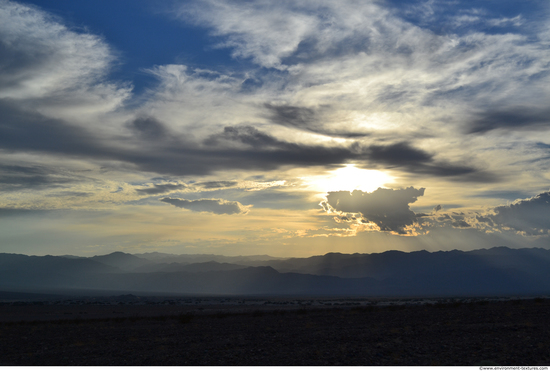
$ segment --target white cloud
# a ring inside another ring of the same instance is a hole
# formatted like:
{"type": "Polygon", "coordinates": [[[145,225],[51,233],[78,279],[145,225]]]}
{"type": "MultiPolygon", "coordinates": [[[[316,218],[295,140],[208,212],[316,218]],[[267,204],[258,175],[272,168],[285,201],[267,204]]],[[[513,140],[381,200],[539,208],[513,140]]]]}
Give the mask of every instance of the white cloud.
{"type": "MultiPolygon", "coordinates": [[[[231,47],[236,55],[250,58],[260,66],[277,68],[288,71],[288,75],[274,75],[281,83],[262,90],[262,97],[293,106],[312,107],[329,106],[331,114],[326,125],[336,129],[344,127],[360,130],[374,129],[379,131],[406,126],[408,131],[413,132],[428,128],[439,131],[445,116],[453,115],[455,123],[461,125],[479,110],[505,102],[545,104],[541,98],[549,93],[549,80],[543,76],[550,64],[550,52],[544,46],[521,34],[487,34],[475,31],[464,35],[452,34],[436,34],[399,18],[379,4],[372,2],[342,1],[303,1],[298,3],[287,1],[271,2],[267,1],[233,2],[211,0],[182,5],[178,10],[181,19],[210,27],[215,35],[225,37],[226,45],[231,47]]],[[[252,115],[248,115],[245,120],[250,121],[252,115]]]]}
{"type": "Polygon", "coordinates": [[[260,114],[255,106],[260,97],[251,97],[241,92],[241,85],[245,79],[207,70],[193,70],[183,65],[166,65],[153,68],[147,71],[159,79],[159,84],[157,88],[151,91],[150,99],[140,110],[159,119],[176,132],[191,135],[195,138],[203,138],[215,131],[222,130],[224,126],[235,125],[248,120],[253,120],[260,114]]]}
{"type": "Polygon", "coordinates": [[[206,24],[214,29],[214,34],[228,36],[227,41],[220,45],[234,48],[233,56],[238,57],[252,58],[256,63],[269,67],[281,67],[281,58],[288,56],[294,52],[300,42],[310,35],[316,27],[318,22],[316,18],[301,11],[301,4],[287,1],[277,2],[266,1],[246,2],[229,2],[213,0],[192,4],[186,4],[178,9],[180,16],[189,21],[206,24]]]}
{"type": "Polygon", "coordinates": [[[0,68],[3,72],[0,76],[0,99],[11,99],[29,109],[35,109],[52,117],[77,119],[83,115],[95,115],[113,110],[129,96],[130,88],[118,86],[105,80],[106,74],[115,60],[112,50],[100,37],[87,33],[76,32],[63,25],[60,20],[36,8],[7,0],[0,0],[0,68]]]}

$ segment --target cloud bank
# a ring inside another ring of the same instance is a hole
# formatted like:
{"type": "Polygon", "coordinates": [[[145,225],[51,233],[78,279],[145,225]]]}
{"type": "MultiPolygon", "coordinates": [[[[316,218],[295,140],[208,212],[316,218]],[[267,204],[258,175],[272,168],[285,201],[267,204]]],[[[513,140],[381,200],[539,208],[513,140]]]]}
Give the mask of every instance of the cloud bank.
{"type": "Polygon", "coordinates": [[[225,214],[231,215],[234,214],[247,214],[249,209],[238,202],[234,201],[228,201],[220,199],[210,199],[190,200],[175,198],[164,198],[159,201],[167,203],[179,208],[182,208],[198,212],[207,212],[220,215],[225,214]]]}
{"type": "Polygon", "coordinates": [[[519,200],[507,206],[500,206],[493,209],[493,213],[483,216],[486,218],[479,218],[478,221],[484,221],[491,226],[502,228],[511,229],[519,233],[532,236],[541,235],[547,235],[550,231],[550,192],[545,192],[529,199],[519,200]]]}

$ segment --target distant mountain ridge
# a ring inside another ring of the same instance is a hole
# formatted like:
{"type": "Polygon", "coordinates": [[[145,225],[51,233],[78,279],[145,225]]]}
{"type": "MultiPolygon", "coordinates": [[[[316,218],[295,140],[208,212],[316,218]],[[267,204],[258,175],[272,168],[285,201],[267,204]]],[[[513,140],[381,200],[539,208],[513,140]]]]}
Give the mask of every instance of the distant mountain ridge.
{"type": "Polygon", "coordinates": [[[315,256],[307,258],[293,258],[281,261],[269,261],[265,264],[272,266],[280,272],[289,272],[336,276],[344,278],[353,278],[370,277],[378,279],[384,279],[398,275],[410,275],[419,274],[423,271],[444,271],[449,270],[497,267],[504,268],[517,268],[523,271],[530,271],[542,264],[545,268],[550,259],[550,250],[539,248],[511,249],[507,247],[502,246],[489,249],[483,249],[468,251],[457,250],[430,252],[425,251],[405,252],[392,250],[381,253],[363,254],[352,254],[330,253],[320,256],[315,256]]]}
{"type": "Polygon", "coordinates": [[[220,263],[240,264],[245,265],[258,266],[267,261],[272,261],[283,260],[286,258],[277,258],[272,256],[266,255],[238,256],[229,256],[209,254],[179,254],[181,255],[152,252],[150,253],[134,254],[134,256],[142,258],[159,263],[180,263],[184,264],[199,263],[214,261],[220,263]]]}
{"type": "Polygon", "coordinates": [[[432,252],[422,251],[411,252],[391,251],[368,254],[349,254],[333,253],[305,258],[273,259],[269,256],[231,257],[208,255],[131,254],[120,252],[86,258],[71,256],[32,256],[0,253],[0,290],[8,291],[27,290],[112,290],[132,292],[156,292],[180,294],[252,295],[409,296],[550,295],[550,250],[539,248],[512,249],[505,247],[496,248],[464,251],[457,250],[432,252]]]}
{"type": "Polygon", "coordinates": [[[113,253],[105,255],[91,257],[90,259],[101,263],[107,265],[121,269],[125,270],[132,269],[142,266],[149,263],[148,259],[144,259],[127,253],[121,252],[113,252],[113,253]]]}

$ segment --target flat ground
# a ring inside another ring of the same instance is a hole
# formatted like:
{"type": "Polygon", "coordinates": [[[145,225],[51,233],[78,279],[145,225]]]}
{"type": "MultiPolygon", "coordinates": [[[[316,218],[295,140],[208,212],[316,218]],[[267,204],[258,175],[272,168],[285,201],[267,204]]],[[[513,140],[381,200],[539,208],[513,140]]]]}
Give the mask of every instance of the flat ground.
{"type": "Polygon", "coordinates": [[[527,300],[461,302],[457,301],[425,305],[375,305],[291,307],[236,305],[203,307],[199,305],[121,304],[116,305],[70,304],[26,305],[14,303],[0,305],[0,365],[379,365],[550,365],[550,300],[540,298],[527,300]]]}

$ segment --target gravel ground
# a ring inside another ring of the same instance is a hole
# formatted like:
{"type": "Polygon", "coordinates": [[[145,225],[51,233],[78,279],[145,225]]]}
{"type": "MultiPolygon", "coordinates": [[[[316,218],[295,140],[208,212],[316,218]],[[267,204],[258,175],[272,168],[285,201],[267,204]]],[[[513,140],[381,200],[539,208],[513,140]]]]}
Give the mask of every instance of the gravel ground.
{"type": "Polygon", "coordinates": [[[453,303],[431,305],[375,306],[259,310],[248,307],[202,311],[194,307],[160,306],[130,306],[102,307],[90,305],[70,307],[42,306],[38,309],[31,306],[0,306],[0,365],[282,365],[507,365],[550,365],[550,300],[536,299],[495,302],[453,303]]]}

